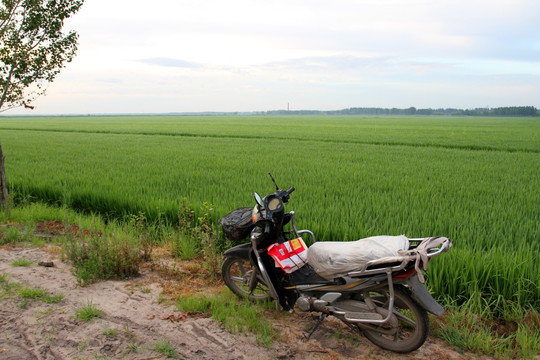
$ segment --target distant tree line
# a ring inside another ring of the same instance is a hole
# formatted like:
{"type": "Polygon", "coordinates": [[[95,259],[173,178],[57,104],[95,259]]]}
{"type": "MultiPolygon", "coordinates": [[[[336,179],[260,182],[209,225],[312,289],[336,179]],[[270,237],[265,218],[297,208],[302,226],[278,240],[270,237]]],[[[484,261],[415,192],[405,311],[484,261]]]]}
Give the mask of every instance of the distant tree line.
{"type": "Polygon", "coordinates": [[[485,108],[467,109],[445,108],[433,109],[429,108],[425,109],[416,109],[415,107],[403,108],[387,108],[365,107],[355,107],[346,109],[325,111],[311,110],[276,110],[264,112],[269,115],[282,115],[286,114],[301,115],[434,115],[457,116],[497,116],[520,117],[536,117],[540,116],[540,111],[533,106],[515,106],[511,107],[485,108]]]}

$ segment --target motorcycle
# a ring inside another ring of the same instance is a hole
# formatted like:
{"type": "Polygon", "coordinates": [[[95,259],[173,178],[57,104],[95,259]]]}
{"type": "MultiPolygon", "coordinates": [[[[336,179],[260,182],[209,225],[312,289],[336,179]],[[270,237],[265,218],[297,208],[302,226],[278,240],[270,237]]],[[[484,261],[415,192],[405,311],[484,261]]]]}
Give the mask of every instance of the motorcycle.
{"type": "Polygon", "coordinates": [[[270,173],[276,192],[263,197],[254,192],[255,208],[240,208],[219,219],[225,234],[230,240],[241,240],[249,235],[250,241],[227,250],[222,268],[222,275],[225,283],[232,292],[241,297],[256,301],[276,300],[276,307],[285,310],[318,313],[318,320],[307,336],[308,340],[326,316],[334,316],[354,330],[362,332],[370,341],[384,349],[400,353],[407,353],[418,349],[426,340],[429,330],[428,312],[438,316],[443,314],[444,308],[434,300],[424,284],[423,270],[427,270],[428,261],[451,247],[451,241],[445,237],[409,238],[402,236],[376,236],[355,241],[333,242],[317,242],[311,230],[297,230],[294,211],[285,214],[284,204],[288,202],[295,187],[286,190],[280,189],[270,173]],[[308,248],[302,236],[311,239],[312,245],[308,248]],[[291,230],[284,229],[290,223],[291,230]]]}

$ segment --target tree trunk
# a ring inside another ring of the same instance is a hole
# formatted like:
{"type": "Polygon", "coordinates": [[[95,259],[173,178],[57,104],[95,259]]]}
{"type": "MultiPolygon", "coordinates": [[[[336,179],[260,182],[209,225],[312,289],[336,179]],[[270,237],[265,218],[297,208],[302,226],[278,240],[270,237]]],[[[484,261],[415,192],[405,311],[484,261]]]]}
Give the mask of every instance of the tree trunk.
{"type": "Polygon", "coordinates": [[[1,204],[5,203],[7,196],[7,190],[5,177],[4,162],[4,156],[3,156],[1,144],[0,145],[0,204],[1,204]]]}

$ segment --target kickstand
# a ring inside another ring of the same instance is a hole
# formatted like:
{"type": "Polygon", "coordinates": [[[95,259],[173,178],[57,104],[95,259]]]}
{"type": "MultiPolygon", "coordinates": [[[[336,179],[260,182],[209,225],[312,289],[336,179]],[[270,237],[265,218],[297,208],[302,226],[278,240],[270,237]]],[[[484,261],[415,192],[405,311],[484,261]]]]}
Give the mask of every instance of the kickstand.
{"type": "Polygon", "coordinates": [[[327,315],[327,314],[322,313],[318,318],[317,322],[316,323],[313,328],[312,328],[307,336],[304,333],[304,337],[307,339],[305,340],[309,340],[310,338],[317,329],[327,315]]]}

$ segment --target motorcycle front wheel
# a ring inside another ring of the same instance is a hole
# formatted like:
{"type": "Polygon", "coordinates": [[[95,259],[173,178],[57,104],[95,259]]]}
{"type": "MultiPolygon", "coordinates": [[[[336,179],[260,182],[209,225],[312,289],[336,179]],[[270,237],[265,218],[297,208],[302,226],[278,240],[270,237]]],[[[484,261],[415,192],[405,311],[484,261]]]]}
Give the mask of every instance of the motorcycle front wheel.
{"type": "MultiPolygon", "coordinates": [[[[359,327],[370,341],[384,349],[400,353],[408,353],[417,349],[425,342],[429,332],[429,318],[427,312],[416,303],[411,297],[410,293],[407,289],[400,287],[395,287],[394,292],[395,296],[393,312],[396,320],[389,322],[393,325],[384,325],[377,327],[371,325],[369,330],[362,326],[359,327]]],[[[389,295],[388,291],[373,292],[369,295],[376,305],[384,309],[388,309],[389,295]]]]}
{"type": "Polygon", "coordinates": [[[222,276],[224,281],[227,286],[233,293],[242,298],[247,298],[252,301],[265,301],[270,299],[270,293],[268,288],[256,270],[247,259],[232,257],[226,257],[226,258],[222,266],[222,276]],[[258,276],[253,291],[250,291],[249,286],[252,276],[258,276]]]}

